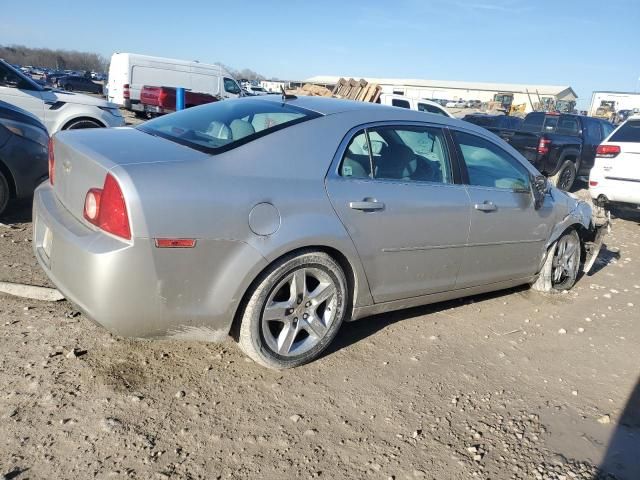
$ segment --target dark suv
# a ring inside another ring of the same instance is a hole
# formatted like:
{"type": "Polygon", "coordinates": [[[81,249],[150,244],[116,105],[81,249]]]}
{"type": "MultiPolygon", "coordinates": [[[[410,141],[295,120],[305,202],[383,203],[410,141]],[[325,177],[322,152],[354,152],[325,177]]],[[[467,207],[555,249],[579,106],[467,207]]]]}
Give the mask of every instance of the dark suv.
{"type": "Polygon", "coordinates": [[[57,79],[57,83],[58,87],[68,91],[77,91],[94,93],[101,94],[103,93],[103,89],[102,85],[95,83],[89,78],[77,76],[65,76],[57,79]]]}

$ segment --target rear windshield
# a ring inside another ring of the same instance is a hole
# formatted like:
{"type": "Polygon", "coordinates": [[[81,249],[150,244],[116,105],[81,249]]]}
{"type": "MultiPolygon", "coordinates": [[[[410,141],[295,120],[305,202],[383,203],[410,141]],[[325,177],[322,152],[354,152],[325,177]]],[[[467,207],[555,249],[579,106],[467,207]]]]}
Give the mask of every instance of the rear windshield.
{"type": "Polygon", "coordinates": [[[246,98],[242,99],[220,101],[184,110],[146,122],[137,128],[146,133],[158,136],[207,153],[221,153],[276,131],[310,119],[317,118],[320,114],[285,103],[246,98]]]}
{"type": "Polygon", "coordinates": [[[500,116],[469,116],[462,119],[476,125],[484,127],[490,127],[499,126],[500,120],[499,121],[500,116]]]}
{"type": "Polygon", "coordinates": [[[611,137],[608,141],[611,142],[635,142],[640,143],[640,120],[631,120],[623,124],[618,130],[613,133],[611,137]]]}

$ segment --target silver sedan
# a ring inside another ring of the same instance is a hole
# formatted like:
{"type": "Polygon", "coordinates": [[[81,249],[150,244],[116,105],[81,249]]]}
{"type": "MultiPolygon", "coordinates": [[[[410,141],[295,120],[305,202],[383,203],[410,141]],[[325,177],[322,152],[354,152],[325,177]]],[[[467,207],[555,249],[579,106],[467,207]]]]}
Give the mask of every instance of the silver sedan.
{"type": "Polygon", "coordinates": [[[221,341],[231,334],[245,353],[260,364],[277,369],[298,366],[319,356],[337,334],[342,322],[379,313],[526,284],[546,291],[572,288],[582,263],[591,266],[604,230],[596,228],[590,206],[550,186],[520,154],[488,131],[465,122],[421,112],[334,99],[267,96],[224,101],[157,118],[138,127],[61,132],[54,137],[49,160],[50,179],[36,190],[34,202],[34,251],[41,266],[65,296],[91,318],[119,336],[221,341]]]}

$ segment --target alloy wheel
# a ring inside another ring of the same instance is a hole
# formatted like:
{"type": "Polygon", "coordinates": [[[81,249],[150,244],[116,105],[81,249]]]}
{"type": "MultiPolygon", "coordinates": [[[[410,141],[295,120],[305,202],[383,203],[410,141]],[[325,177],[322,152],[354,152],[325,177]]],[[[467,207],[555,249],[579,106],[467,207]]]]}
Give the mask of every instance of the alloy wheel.
{"type": "Polygon", "coordinates": [[[575,236],[565,235],[559,241],[554,254],[552,276],[553,285],[559,285],[569,280],[572,281],[577,274],[580,258],[580,254],[579,241],[577,241],[575,236]]]}
{"type": "Polygon", "coordinates": [[[288,274],[277,284],[268,297],[262,312],[261,321],[262,335],[268,348],[278,355],[284,357],[291,357],[300,355],[314,348],[326,335],[336,318],[337,289],[331,277],[321,269],[313,267],[299,268],[288,274]]]}

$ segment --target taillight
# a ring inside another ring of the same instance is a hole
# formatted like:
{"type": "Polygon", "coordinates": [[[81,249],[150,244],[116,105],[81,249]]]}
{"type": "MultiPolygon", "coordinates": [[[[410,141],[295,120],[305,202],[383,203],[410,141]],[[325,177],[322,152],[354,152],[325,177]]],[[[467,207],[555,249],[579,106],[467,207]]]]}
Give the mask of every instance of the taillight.
{"type": "Polygon", "coordinates": [[[131,236],[128,214],[122,191],[118,183],[112,175],[108,174],[105,179],[104,185],[102,189],[93,188],[88,191],[85,198],[84,211],[84,218],[104,231],[125,239],[129,240],[131,236]]]}
{"type": "Polygon", "coordinates": [[[549,151],[549,145],[551,144],[551,140],[546,138],[542,137],[539,142],[537,150],[538,154],[547,154],[549,151]]]}
{"type": "Polygon", "coordinates": [[[617,156],[621,151],[620,147],[617,145],[598,145],[596,152],[596,156],[603,158],[613,158],[617,156]]]}
{"type": "Polygon", "coordinates": [[[589,182],[589,186],[592,187],[594,187],[598,185],[598,182],[596,181],[590,180],[589,182]]]}
{"type": "Polygon", "coordinates": [[[124,84],[123,87],[123,98],[128,99],[130,98],[130,85],[128,84],[124,84]]]}
{"type": "Polygon", "coordinates": [[[168,94],[167,90],[161,89],[158,97],[160,106],[166,106],[167,102],[168,94]]]}
{"type": "Polygon", "coordinates": [[[50,183],[53,187],[55,178],[55,162],[53,144],[53,140],[50,136],[48,144],[48,173],[50,183]]]}

